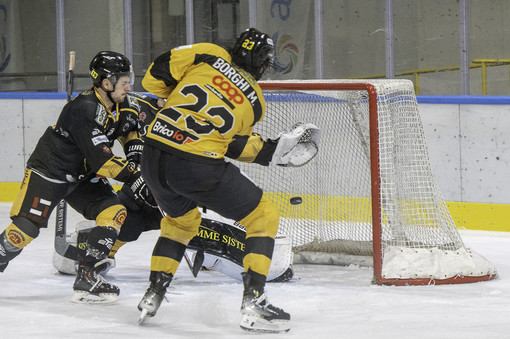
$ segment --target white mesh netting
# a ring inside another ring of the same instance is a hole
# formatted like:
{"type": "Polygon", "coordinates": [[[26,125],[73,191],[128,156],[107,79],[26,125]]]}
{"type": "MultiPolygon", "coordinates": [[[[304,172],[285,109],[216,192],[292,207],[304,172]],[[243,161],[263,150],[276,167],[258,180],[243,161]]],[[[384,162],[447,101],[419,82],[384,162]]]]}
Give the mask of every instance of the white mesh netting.
{"type": "MultiPolygon", "coordinates": [[[[303,258],[306,253],[313,252],[311,261],[324,262],[316,252],[329,253],[326,263],[344,263],[360,256],[372,256],[372,210],[370,167],[369,101],[367,90],[311,90],[304,88],[299,90],[264,90],[267,108],[263,122],[257,125],[255,131],[265,137],[276,137],[280,132],[290,129],[295,122],[315,123],[321,130],[321,140],[318,155],[308,164],[299,168],[294,168],[237,163],[248,176],[262,187],[270,199],[278,205],[281,215],[280,232],[292,236],[296,258],[303,258]],[[290,197],[302,197],[302,204],[290,205],[290,197]]],[[[390,259],[399,261],[398,256],[393,255],[398,248],[436,250],[446,253],[460,253],[464,246],[438,188],[430,168],[426,142],[412,83],[406,80],[369,80],[377,92],[377,115],[379,138],[379,166],[381,229],[383,268],[390,259]],[[393,253],[384,260],[384,248],[391,248],[393,253]]],[[[392,278],[401,278],[406,275],[414,275],[397,263],[397,273],[387,269],[383,273],[392,278]]],[[[366,80],[320,81],[320,83],[366,83],[366,80]]],[[[444,278],[443,274],[429,273],[422,269],[424,277],[444,278]]],[[[489,262],[487,270],[495,272],[489,262]]],[[[361,259],[361,263],[366,263],[366,259],[361,259]]],[[[461,275],[470,274],[462,271],[461,275]]],[[[282,84],[293,82],[278,82],[282,84]]]]}

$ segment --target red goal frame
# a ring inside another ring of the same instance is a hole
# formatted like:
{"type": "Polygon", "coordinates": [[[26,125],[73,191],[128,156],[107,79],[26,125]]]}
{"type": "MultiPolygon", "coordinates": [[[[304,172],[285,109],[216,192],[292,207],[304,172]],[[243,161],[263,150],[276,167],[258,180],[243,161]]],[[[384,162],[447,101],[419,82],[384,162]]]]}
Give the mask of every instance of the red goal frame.
{"type": "Polygon", "coordinates": [[[491,274],[479,276],[457,276],[452,278],[442,279],[425,278],[407,279],[389,279],[382,277],[382,266],[383,262],[382,243],[381,187],[380,170],[379,143],[378,113],[377,106],[377,91],[375,86],[369,83],[330,83],[308,82],[297,82],[293,83],[287,82],[261,82],[260,85],[263,90],[293,90],[300,91],[321,90],[325,91],[346,90],[366,91],[368,96],[369,104],[370,155],[372,214],[372,232],[374,283],[380,285],[394,285],[398,286],[413,285],[428,285],[451,284],[479,282],[493,279],[497,275],[491,274]]]}

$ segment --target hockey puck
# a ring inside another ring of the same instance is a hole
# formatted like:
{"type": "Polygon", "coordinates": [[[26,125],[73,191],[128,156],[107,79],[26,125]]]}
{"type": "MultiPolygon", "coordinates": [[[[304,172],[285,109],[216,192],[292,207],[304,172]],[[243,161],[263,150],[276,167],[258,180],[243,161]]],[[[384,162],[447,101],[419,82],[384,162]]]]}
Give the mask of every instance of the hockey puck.
{"type": "Polygon", "coordinates": [[[290,204],[295,205],[301,204],[302,202],[302,198],[300,197],[292,197],[290,200],[290,204]]]}

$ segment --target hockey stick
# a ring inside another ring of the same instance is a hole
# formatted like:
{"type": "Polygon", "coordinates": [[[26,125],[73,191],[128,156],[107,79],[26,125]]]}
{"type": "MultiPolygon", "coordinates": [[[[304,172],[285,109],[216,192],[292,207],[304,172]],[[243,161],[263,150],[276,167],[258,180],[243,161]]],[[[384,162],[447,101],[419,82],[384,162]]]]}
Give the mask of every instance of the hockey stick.
{"type": "MultiPolygon", "coordinates": [[[[69,245],[66,240],[67,231],[66,226],[67,210],[67,206],[66,201],[62,199],[58,204],[56,210],[56,215],[55,236],[54,245],[56,252],[60,255],[68,258],[72,256],[73,258],[78,256],[78,252],[74,253],[67,253],[69,252],[73,252],[78,249],[69,245]]],[[[67,102],[71,101],[73,89],[74,78],[75,56],[75,51],[69,51],[69,67],[67,83],[67,102]]]]}
{"type": "Polygon", "coordinates": [[[197,277],[198,273],[200,270],[205,257],[204,254],[204,249],[200,249],[196,251],[194,260],[193,263],[186,252],[184,252],[184,257],[187,264],[194,277],[197,277]]]}

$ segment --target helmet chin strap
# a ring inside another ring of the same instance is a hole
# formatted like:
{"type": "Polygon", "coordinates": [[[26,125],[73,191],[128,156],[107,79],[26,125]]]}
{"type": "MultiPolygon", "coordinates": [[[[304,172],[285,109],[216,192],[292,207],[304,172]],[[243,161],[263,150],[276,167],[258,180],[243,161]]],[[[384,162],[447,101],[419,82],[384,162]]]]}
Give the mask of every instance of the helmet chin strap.
{"type": "Polygon", "coordinates": [[[114,105],[115,103],[115,102],[112,97],[111,94],[113,92],[114,92],[115,89],[115,87],[113,91],[110,91],[106,91],[106,94],[107,96],[114,105]]]}
{"type": "Polygon", "coordinates": [[[109,100],[115,105],[115,102],[112,97],[111,94],[112,93],[115,91],[115,86],[117,85],[113,84],[112,83],[113,87],[113,90],[108,90],[104,87],[102,83],[101,84],[101,88],[106,94],[109,100]]]}

